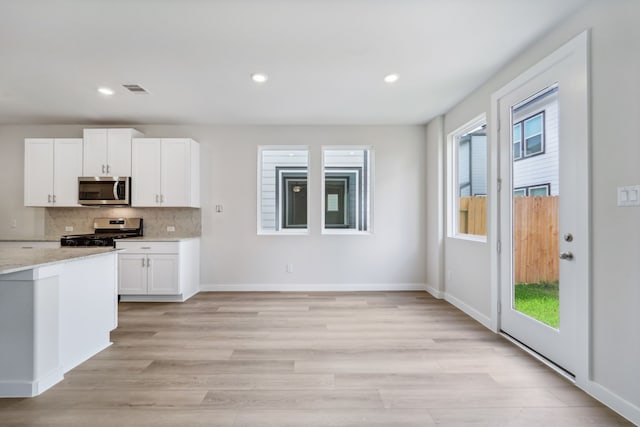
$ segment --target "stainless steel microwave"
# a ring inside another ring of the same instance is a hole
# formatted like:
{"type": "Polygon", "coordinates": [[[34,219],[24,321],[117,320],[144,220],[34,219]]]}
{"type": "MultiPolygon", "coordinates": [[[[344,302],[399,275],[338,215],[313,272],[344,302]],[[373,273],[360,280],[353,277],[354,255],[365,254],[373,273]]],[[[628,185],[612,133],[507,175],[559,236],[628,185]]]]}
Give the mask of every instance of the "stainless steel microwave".
{"type": "Polygon", "coordinates": [[[131,177],[78,177],[78,201],[79,205],[98,206],[104,205],[113,206],[125,206],[130,205],[130,191],[131,177]]]}

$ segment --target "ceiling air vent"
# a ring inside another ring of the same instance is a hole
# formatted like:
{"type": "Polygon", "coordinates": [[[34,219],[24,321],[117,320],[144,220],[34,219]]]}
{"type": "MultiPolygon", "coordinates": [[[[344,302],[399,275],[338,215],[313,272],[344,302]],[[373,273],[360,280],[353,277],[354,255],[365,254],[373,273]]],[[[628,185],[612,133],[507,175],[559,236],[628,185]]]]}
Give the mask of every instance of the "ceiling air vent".
{"type": "Polygon", "coordinates": [[[145,94],[149,93],[142,87],[136,84],[123,84],[122,86],[128,90],[132,93],[139,95],[145,94]]]}

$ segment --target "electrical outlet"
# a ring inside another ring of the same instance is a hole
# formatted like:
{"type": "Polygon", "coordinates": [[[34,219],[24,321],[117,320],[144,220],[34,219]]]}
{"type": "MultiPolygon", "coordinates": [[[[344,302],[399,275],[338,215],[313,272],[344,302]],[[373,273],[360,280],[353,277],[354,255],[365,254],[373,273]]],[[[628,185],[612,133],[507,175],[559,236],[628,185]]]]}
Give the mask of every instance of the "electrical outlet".
{"type": "Polygon", "coordinates": [[[66,232],[70,232],[74,230],[74,227],[72,226],[65,226],[65,230],[66,232]]]}
{"type": "Polygon", "coordinates": [[[289,263],[288,265],[287,263],[286,269],[287,273],[293,273],[294,269],[293,264],[289,263]]]}
{"type": "Polygon", "coordinates": [[[167,232],[175,232],[175,226],[167,226],[167,232]]]}
{"type": "Polygon", "coordinates": [[[215,209],[217,213],[222,213],[223,211],[223,205],[221,204],[219,204],[215,206],[215,209]]]}
{"type": "Polygon", "coordinates": [[[17,221],[16,219],[12,219],[10,226],[12,228],[17,228],[17,221]]]}

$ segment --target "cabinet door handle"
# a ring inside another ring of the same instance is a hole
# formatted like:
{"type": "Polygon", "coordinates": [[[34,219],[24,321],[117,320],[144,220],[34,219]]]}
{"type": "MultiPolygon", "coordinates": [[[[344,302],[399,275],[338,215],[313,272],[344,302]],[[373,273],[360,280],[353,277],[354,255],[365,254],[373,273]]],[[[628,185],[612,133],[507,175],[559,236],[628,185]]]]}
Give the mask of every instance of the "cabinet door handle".
{"type": "Polygon", "coordinates": [[[145,258],[142,258],[142,267],[145,267],[145,258]]]}
{"type": "Polygon", "coordinates": [[[161,194],[160,197],[160,202],[163,203],[164,201],[164,195],[161,194]]]}
{"type": "Polygon", "coordinates": [[[148,247],[144,246],[146,247],[141,247],[141,249],[147,249],[147,250],[152,248],[150,247],[148,247]]]}
{"type": "Polygon", "coordinates": [[[51,197],[51,195],[48,195],[48,203],[51,203],[52,202],[51,197]]]}
{"type": "Polygon", "coordinates": [[[160,202],[159,201],[159,195],[157,194],[156,193],[155,198],[156,203],[160,202]]]}
{"type": "Polygon", "coordinates": [[[102,172],[104,175],[105,171],[105,166],[103,163],[102,168],[102,172]]]}
{"type": "Polygon", "coordinates": [[[106,165],[106,172],[109,173],[110,173],[110,165],[106,165]]]}
{"type": "Polygon", "coordinates": [[[150,259],[148,257],[147,259],[147,267],[150,267],[151,265],[150,259]]]}
{"type": "Polygon", "coordinates": [[[54,204],[55,202],[56,204],[56,195],[54,194],[52,198],[54,204]]]}

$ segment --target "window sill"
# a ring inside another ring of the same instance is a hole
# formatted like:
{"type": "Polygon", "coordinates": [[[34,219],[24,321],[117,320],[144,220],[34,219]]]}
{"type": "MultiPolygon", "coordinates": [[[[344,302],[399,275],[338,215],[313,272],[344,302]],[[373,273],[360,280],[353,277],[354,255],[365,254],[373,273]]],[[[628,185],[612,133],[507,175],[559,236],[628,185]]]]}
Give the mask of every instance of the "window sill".
{"type": "Polygon", "coordinates": [[[303,229],[305,230],[301,230],[271,231],[260,231],[256,234],[259,236],[305,236],[310,234],[308,229],[303,229]]]}
{"type": "Polygon", "coordinates": [[[347,229],[323,229],[321,233],[323,235],[370,235],[373,233],[370,231],[362,231],[347,229]]]}
{"type": "Polygon", "coordinates": [[[456,234],[448,237],[450,238],[460,240],[468,241],[472,242],[485,243],[487,242],[487,237],[485,236],[466,234],[456,234]]]}

